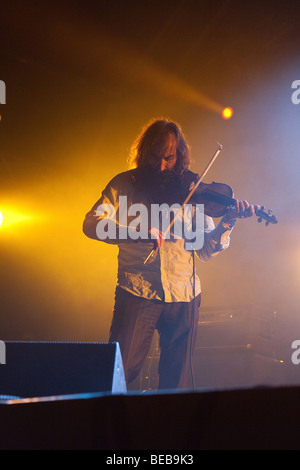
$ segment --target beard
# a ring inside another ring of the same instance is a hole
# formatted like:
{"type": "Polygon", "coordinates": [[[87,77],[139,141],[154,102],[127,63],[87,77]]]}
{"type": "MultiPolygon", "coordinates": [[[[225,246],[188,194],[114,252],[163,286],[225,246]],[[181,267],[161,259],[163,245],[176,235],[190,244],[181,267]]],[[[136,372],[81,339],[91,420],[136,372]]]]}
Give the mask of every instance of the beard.
{"type": "Polygon", "coordinates": [[[143,189],[148,193],[151,199],[154,203],[161,204],[166,203],[170,205],[181,201],[180,192],[180,178],[178,172],[175,170],[166,170],[162,171],[152,168],[148,168],[142,173],[144,173],[140,181],[143,185],[143,189]]]}
{"type": "Polygon", "coordinates": [[[173,184],[177,178],[177,174],[175,170],[166,170],[162,171],[154,169],[153,170],[154,182],[156,185],[165,186],[169,186],[173,184]]]}

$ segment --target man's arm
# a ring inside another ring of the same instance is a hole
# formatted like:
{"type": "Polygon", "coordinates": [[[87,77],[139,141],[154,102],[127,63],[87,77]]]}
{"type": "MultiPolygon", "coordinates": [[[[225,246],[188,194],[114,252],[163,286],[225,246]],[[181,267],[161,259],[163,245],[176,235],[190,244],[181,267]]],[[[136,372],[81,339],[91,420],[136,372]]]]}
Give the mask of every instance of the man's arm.
{"type": "Polygon", "coordinates": [[[205,216],[205,223],[204,244],[201,250],[196,251],[198,256],[202,261],[209,261],[214,256],[228,248],[230,244],[230,235],[235,225],[237,219],[242,219],[251,217],[255,214],[255,210],[260,207],[251,205],[246,201],[237,201],[236,207],[230,208],[226,214],[223,217],[217,226],[215,228],[213,221],[210,217],[205,216]]]}
{"type": "Polygon", "coordinates": [[[117,175],[107,186],[104,190],[100,199],[94,205],[90,211],[86,215],[83,224],[83,231],[86,236],[94,240],[103,241],[108,244],[131,243],[143,242],[146,243],[152,242],[156,247],[161,242],[162,234],[159,230],[148,228],[145,232],[137,231],[135,226],[128,226],[128,220],[127,216],[128,212],[127,202],[127,196],[125,201],[119,196],[122,196],[120,176],[124,184],[122,175],[117,175]]]}
{"type": "Polygon", "coordinates": [[[202,249],[195,251],[200,260],[205,261],[209,261],[213,257],[222,251],[226,250],[230,244],[230,235],[234,226],[234,222],[232,225],[227,223],[225,215],[216,227],[211,217],[205,216],[204,239],[204,243],[202,249]]]}
{"type": "Polygon", "coordinates": [[[111,237],[103,238],[99,237],[98,225],[100,221],[106,221],[111,224],[115,224],[115,221],[111,217],[116,211],[115,202],[109,187],[107,187],[103,192],[101,198],[96,202],[92,208],[86,215],[83,224],[83,231],[86,236],[92,239],[112,244],[117,244],[118,242],[116,238],[114,239],[111,237]],[[102,211],[98,210],[102,208],[102,211]],[[108,209],[111,208],[111,210],[108,209]]]}

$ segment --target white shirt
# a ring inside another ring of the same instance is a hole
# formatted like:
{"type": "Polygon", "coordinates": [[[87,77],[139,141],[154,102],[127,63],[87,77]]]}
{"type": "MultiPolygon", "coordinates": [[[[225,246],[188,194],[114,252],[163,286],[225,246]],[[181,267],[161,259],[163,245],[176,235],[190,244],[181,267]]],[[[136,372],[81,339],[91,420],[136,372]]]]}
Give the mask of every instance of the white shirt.
{"type": "MultiPolygon", "coordinates": [[[[118,274],[117,285],[136,296],[168,302],[189,302],[202,291],[199,278],[194,271],[194,253],[203,261],[208,261],[229,246],[232,227],[227,225],[223,220],[215,227],[213,219],[204,215],[204,243],[201,249],[194,252],[186,250],[184,238],[165,240],[151,263],[143,263],[153,248],[153,242],[112,239],[102,240],[111,244],[118,244],[119,249],[118,258],[118,274]]],[[[132,176],[135,170],[131,170],[118,175],[111,180],[102,193],[101,197],[86,216],[83,227],[84,233],[89,237],[97,240],[97,225],[100,219],[96,209],[102,204],[111,204],[117,212],[120,195],[126,195],[129,206],[137,202],[147,202],[147,194],[143,194],[144,201],[139,201],[141,195],[136,193],[136,189],[132,183],[132,176]]]]}

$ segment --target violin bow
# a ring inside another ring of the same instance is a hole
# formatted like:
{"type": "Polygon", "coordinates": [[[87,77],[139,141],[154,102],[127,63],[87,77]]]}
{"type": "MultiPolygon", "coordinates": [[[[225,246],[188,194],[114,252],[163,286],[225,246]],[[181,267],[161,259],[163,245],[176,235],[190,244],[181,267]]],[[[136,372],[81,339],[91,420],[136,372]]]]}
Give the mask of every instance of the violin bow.
{"type": "MultiPolygon", "coordinates": [[[[181,211],[178,211],[174,216],[174,217],[166,231],[165,230],[164,237],[166,236],[166,235],[170,230],[175,222],[176,218],[183,209],[184,207],[188,202],[202,181],[219,155],[223,148],[223,147],[218,141],[218,147],[215,153],[209,162],[200,176],[192,189],[183,203],[181,207],[181,211]]],[[[157,251],[158,253],[159,247],[157,247],[152,249],[152,250],[147,257],[144,262],[145,265],[157,251]]]]}

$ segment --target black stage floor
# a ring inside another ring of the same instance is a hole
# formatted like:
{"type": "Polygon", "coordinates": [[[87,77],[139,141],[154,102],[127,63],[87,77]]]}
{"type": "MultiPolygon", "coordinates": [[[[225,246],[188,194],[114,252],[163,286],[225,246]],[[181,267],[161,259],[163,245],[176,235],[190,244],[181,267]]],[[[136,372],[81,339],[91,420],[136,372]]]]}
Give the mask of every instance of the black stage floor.
{"type": "Polygon", "coordinates": [[[2,400],[0,406],[0,449],[65,450],[77,450],[136,451],[140,450],[161,451],[179,450],[183,451],[210,450],[273,450],[288,449],[295,450],[299,448],[298,430],[300,419],[300,387],[265,387],[255,389],[186,391],[179,393],[166,391],[158,393],[133,393],[113,394],[109,393],[87,394],[19,400],[2,400]]]}

